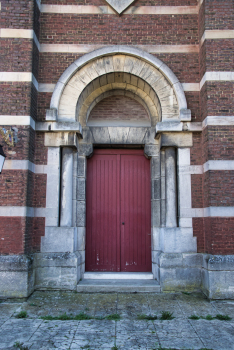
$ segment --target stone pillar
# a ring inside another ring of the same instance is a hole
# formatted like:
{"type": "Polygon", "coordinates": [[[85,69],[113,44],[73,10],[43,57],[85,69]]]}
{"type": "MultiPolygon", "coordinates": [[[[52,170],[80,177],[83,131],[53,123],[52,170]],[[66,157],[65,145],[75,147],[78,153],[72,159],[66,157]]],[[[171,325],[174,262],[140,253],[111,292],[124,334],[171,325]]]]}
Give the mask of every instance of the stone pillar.
{"type": "Polygon", "coordinates": [[[166,188],[166,227],[177,227],[177,198],[176,177],[176,149],[173,147],[168,147],[165,151],[165,166],[166,188]]]}
{"type": "Polygon", "coordinates": [[[69,147],[64,147],[62,150],[62,163],[61,186],[61,204],[60,209],[61,207],[60,218],[60,226],[67,227],[72,227],[72,215],[73,207],[72,209],[73,185],[72,187],[73,181],[73,149],[69,147]]]}
{"type": "Polygon", "coordinates": [[[165,149],[161,150],[161,227],[165,227],[166,225],[166,196],[165,189],[166,191],[165,176],[165,149]]]}

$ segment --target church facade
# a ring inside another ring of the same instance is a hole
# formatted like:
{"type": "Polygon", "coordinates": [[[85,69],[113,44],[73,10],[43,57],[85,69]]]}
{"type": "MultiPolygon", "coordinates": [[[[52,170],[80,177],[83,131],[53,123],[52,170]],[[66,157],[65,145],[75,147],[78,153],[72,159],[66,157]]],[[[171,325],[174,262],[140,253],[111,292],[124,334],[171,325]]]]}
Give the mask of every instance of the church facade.
{"type": "Polygon", "coordinates": [[[6,157],[0,177],[0,280],[0,297],[26,297],[36,290],[66,290],[89,291],[89,285],[85,286],[84,280],[105,278],[111,286],[112,278],[132,280],[143,278],[139,291],[146,291],[144,280],[151,279],[155,284],[154,291],[202,291],[210,298],[234,298],[234,58],[234,4],[232,0],[154,0],[40,0],[2,0],[1,5],[1,85],[0,140],[6,157]]]}

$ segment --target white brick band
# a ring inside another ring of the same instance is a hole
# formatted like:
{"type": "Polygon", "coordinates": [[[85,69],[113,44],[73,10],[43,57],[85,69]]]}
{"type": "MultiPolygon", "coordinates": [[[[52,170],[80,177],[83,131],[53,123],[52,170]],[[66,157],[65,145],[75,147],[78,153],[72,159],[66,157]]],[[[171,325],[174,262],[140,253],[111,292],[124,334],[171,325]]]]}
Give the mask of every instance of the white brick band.
{"type": "MultiPolygon", "coordinates": [[[[57,211],[56,208],[38,208],[15,206],[0,206],[0,217],[6,216],[9,217],[26,217],[24,216],[31,217],[53,217],[57,215],[57,211]]],[[[190,208],[186,209],[186,208],[181,209],[181,218],[183,219],[187,218],[204,217],[234,217],[234,207],[208,207],[206,208],[190,208]]]]}
{"type": "Polygon", "coordinates": [[[203,44],[205,40],[212,39],[234,39],[234,30],[205,30],[201,39],[200,44],[201,45],[203,44]]]}
{"type": "Polygon", "coordinates": [[[30,72],[0,72],[0,81],[3,82],[32,82],[37,90],[38,90],[38,83],[36,79],[32,73],[30,72]]]}
{"type": "MultiPolygon", "coordinates": [[[[131,6],[123,12],[125,15],[130,14],[144,15],[148,14],[153,15],[177,15],[192,14],[190,15],[198,14],[199,9],[198,6],[141,6],[137,7],[135,6],[131,6]]],[[[117,14],[110,6],[104,6],[82,5],[53,5],[41,4],[41,12],[45,13],[70,14],[117,14]]]]}
{"type": "Polygon", "coordinates": [[[225,72],[219,71],[214,71],[212,72],[206,72],[203,77],[200,83],[200,91],[207,80],[208,81],[234,81],[234,71],[225,72]]]}
{"type": "Polygon", "coordinates": [[[207,116],[202,123],[202,128],[204,129],[205,127],[211,125],[209,126],[215,125],[213,126],[226,125],[234,125],[234,116],[207,116]]]}
{"type": "Polygon", "coordinates": [[[31,126],[35,131],[35,122],[31,116],[27,116],[15,115],[17,116],[11,115],[0,115],[0,125],[26,125],[31,126]]]}

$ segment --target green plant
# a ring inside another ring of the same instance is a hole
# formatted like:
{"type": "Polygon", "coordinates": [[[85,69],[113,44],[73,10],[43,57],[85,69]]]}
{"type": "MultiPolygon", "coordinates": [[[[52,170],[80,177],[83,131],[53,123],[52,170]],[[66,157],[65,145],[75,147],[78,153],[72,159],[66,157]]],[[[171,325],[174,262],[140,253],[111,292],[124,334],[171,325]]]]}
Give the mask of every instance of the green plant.
{"type": "Polygon", "coordinates": [[[17,342],[14,343],[14,347],[18,348],[20,350],[29,350],[28,346],[24,346],[23,343],[21,343],[17,341],[17,342]]]}
{"type": "Polygon", "coordinates": [[[75,319],[73,320],[87,320],[92,319],[92,317],[82,312],[81,312],[73,318],[75,319]]]}
{"type": "Polygon", "coordinates": [[[156,320],[157,318],[157,316],[155,315],[148,315],[142,314],[137,316],[138,320],[156,320]]]}
{"type": "Polygon", "coordinates": [[[215,318],[222,321],[229,321],[233,319],[231,317],[227,315],[217,314],[215,318]]]}
{"type": "Polygon", "coordinates": [[[207,315],[205,318],[205,319],[210,321],[214,319],[215,318],[210,315],[207,315]]]}
{"type": "Polygon", "coordinates": [[[199,320],[200,318],[200,317],[196,315],[192,315],[188,318],[194,320],[199,320]]]}
{"type": "Polygon", "coordinates": [[[181,292],[186,295],[190,295],[191,293],[184,291],[181,292]]]}
{"type": "Polygon", "coordinates": [[[174,314],[171,312],[167,311],[163,311],[161,314],[160,320],[171,320],[175,318],[176,317],[171,316],[174,314]]]}
{"type": "Polygon", "coordinates": [[[116,321],[120,320],[120,315],[118,314],[111,314],[107,316],[104,318],[108,320],[112,320],[116,321]]]}
{"type": "Polygon", "coordinates": [[[118,350],[118,347],[116,345],[112,347],[111,350],[118,350]]]}
{"type": "Polygon", "coordinates": [[[26,311],[22,311],[20,312],[14,317],[19,318],[27,318],[27,312],[26,311]]]}

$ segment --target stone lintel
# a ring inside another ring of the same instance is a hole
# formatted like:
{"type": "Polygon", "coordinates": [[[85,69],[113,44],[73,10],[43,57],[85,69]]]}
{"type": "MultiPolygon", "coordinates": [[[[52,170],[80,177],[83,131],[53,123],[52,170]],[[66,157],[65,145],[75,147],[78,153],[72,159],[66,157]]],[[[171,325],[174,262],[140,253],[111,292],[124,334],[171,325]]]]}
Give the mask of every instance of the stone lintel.
{"type": "Polygon", "coordinates": [[[47,132],[49,133],[45,133],[44,143],[46,147],[55,147],[66,146],[73,147],[76,149],[78,149],[78,137],[76,133],[77,132],[55,132],[57,133],[51,132],[47,132]]]}
{"type": "Polygon", "coordinates": [[[48,121],[44,122],[37,122],[36,125],[36,131],[45,132],[76,132],[81,138],[82,136],[82,127],[80,123],[78,122],[65,122],[48,121]]]}
{"type": "Polygon", "coordinates": [[[183,148],[184,147],[192,147],[193,145],[193,143],[192,132],[163,132],[161,135],[161,146],[164,147],[170,147],[170,146],[183,148]]]}

